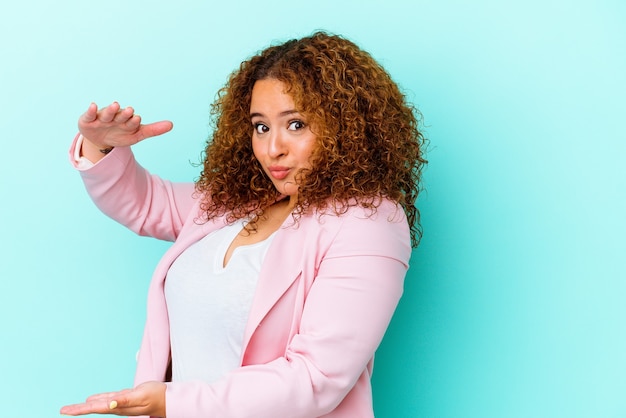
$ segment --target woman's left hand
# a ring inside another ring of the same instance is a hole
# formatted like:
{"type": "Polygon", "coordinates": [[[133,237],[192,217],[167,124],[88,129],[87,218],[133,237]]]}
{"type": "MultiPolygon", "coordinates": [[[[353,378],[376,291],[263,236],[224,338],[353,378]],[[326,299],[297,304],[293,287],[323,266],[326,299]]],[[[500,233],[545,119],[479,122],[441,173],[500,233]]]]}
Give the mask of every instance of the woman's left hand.
{"type": "Polygon", "coordinates": [[[61,408],[60,413],[66,415],[106,414],[124,416],[144,416],[165,417],[165,397],[166,385],[162,382],[146,382],[133,389],[128,389],[116,392],[103,393],[91,396],[83,403],[65,406],[61,408]]]}

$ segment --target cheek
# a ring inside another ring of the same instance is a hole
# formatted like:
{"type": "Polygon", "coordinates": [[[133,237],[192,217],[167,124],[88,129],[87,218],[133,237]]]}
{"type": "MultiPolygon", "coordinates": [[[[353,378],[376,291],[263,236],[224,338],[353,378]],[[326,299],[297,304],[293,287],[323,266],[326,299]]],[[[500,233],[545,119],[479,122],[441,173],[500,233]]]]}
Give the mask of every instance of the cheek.
{"type": "Polygon", "coordinates": [[[310,161],[315,151],[317,146],[317,142],[315,136],[307,141],[302,146],[300,152],[301,157],[302,155],[302,160],[307,161],[305,162],[310,163],[310,161]]]}
{"type": "Polygon", "coordinates": [[[251,143],[252,147],[253,154],[258,161],[260,159],[258,158],[262,155],[261,148],[258,142],[253,138],[251,143]]]}

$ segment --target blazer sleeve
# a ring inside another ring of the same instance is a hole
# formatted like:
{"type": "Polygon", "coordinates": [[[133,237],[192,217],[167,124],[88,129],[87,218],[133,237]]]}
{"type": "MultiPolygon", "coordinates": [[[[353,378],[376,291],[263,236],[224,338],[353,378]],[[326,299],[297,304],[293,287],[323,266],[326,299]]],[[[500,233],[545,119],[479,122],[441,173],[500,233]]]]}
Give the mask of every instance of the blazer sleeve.
{"type": "Polygon", "coordinates": [[[195,202],[193,197],[194,189],[193,183],[173,183],[151,174],[136,162],[130,147],[117,147],[101,160],[89,168],[81,168],[74,157],[78,135],[70,148],[70,161],[78,170],[88,193],[98,208],[108,216],[140,235],[153,237],[164,240],[175,241],[185,221],[190,214],[195,202]]]}
{"type": "MultiPolygon", "coordinates": [[[[214,384],[209,385],[198,382],[176,382],[167,384],[166,403],[168,417],[191,416],[276,418],[296,417],[301,418],[322,416],[334,410],[352,390],[359,379],[369,379],[368,367],[382,339],[401,296],[411,250],[408,226],[401,209],[379,208],[379,214],[373,218],[353,215],[341,217],[341,225],[329,248],[325,252],[307,296],[299,323],[299,329],[289,343],[285,355],[268,363],[241,367],[214,384]]],[[[341,413],[341,416],[365,416],[358,413],[341,413]]]]}

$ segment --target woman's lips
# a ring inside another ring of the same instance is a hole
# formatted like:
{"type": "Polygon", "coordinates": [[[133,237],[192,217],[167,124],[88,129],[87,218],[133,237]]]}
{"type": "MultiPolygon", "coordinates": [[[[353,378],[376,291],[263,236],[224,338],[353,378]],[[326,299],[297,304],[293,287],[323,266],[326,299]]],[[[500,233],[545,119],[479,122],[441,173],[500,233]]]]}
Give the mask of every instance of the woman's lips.
{"type": "Polygon", "coordinates": [[[288,176],[290,170],[288,167],[276,166],[270,166],[272,167],[268,167],[268,172],[269,170],[270,175],[276,179],[281,180],[288,176]]]}

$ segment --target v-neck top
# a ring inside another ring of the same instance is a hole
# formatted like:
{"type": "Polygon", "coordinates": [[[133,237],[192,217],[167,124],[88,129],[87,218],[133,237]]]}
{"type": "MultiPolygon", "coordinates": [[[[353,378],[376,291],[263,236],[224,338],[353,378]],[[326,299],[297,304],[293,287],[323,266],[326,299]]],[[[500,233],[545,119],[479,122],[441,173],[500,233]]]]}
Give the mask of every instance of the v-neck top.
{"type": "Polygon", "coordinates": [[[226,251],[246,223],[242,220],[211,233],[185,250],[172,264],[167,275],[164,288],[169,318],[172,360],[172,381],[202,380],[211,383],[240,365],[244,332],[262,264],[275,233],[263,241],[235,248],[228,263],[224,266],[226,251]]]}

